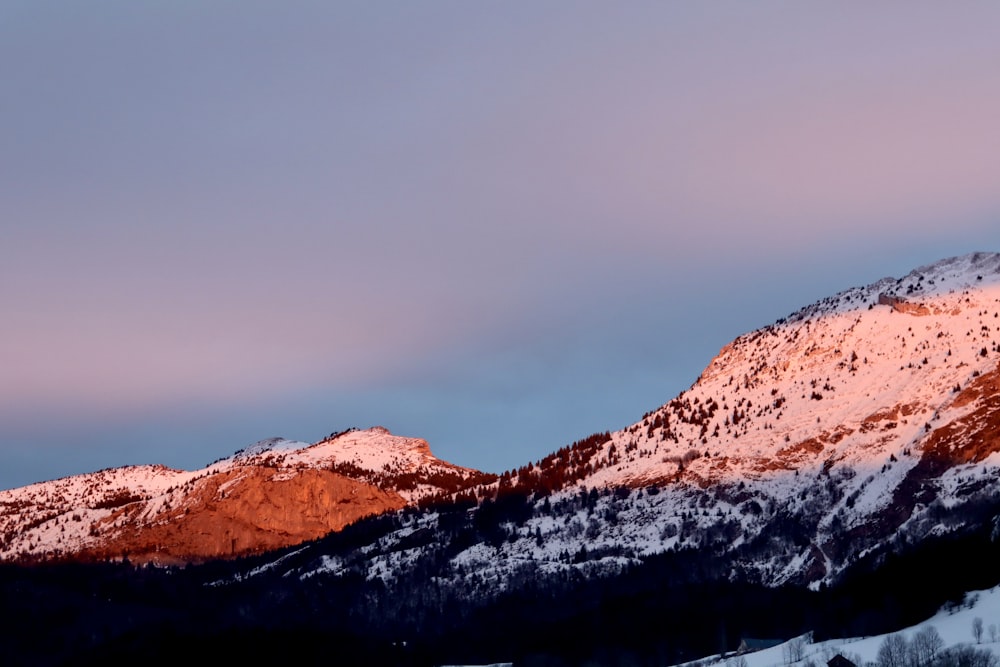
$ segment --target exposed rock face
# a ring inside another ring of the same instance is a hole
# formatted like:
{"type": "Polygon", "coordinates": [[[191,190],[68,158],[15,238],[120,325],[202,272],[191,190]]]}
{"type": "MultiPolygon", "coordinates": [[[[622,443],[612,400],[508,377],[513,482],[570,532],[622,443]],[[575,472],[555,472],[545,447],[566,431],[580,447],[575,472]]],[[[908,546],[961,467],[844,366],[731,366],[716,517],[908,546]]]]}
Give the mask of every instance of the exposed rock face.
{"type": "Polygon", "coordinates": [[[910,302],[902,297],[884,294],[879,294],[877,302],[880,305],[887,305],[897,312],[921,316],[931,314],[931,310],[923,304],[910,302]]]}
{"type": "Polygon", "coordinates": [[[181,507],[160,512],[153,523],[138,528],[142,503],[130,503],[92,524],[92,531],[106,538],[80,552],[80,558],[108,559],[126,555],[133,562],[177,563],[238,556],[277,548],[321,537],[363,517],[403,508],[407,503],[401,496],[326,470],[307,469],[292,475],[274,469],[253,467],[220,473],[200,481],[181,507]]]}
{"type": "Polygon", "coordinates": [[[973,409],[969,413],[933,431],[923,449],[923,459],[940,460],[952,465],[981,462],[992,454],[1000,452],[1000,364],[989,371],[978,375],[966,388],[961,391],[952,403],[953,408],[960,409],[970,405],[973,409]]]}

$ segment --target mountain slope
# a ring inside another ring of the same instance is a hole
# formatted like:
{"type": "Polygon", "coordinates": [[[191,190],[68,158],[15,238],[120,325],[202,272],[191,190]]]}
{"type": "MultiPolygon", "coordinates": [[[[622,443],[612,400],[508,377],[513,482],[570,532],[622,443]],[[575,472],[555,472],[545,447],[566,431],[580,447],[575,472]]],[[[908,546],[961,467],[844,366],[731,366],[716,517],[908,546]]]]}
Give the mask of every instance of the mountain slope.
{"type": "Polygon", "coordinates": [[[1000,345],[1000,255],[979,253],[919,268],[903,278],[883,280],[827,298],[761,330],[737,338],[720,352],[690,389],[626,429],[588,438],[459,497],[459,505],[405,518],[388,533],[357,550],[300,557],[287,571],[301,576],[358,574],[389,581],[428,561],[439,563],[437,573],[459,587],[486,581],[498,592],[541,576],[613,576],[659,554],[699,553],[701,575],[768,584],[828,585],[853,564],[885,554],[906,543],[995,522],[1000,501],[1000,345]]]}
{"type": "Polygon", "coordinates": [[[452,492],[491,477],[435,459],[424,440],[394,436],[378,426],[365,431],[350,430],[312,445],[277,438],[263,441],[198,471],[179,471],[160,466],[135,466],[111,469],[0,492],[0,559],[23,561],[76,558],[100,560],[127,556],[134,562],[187,562],[265,551],[320,537],[363,517],[405,507],[429,495],[452,492]]]}
{"type": "MultiPolygon", "coordinates": [[[[671,457],[683,456],[690,448],[709,455],[684,467],[680,475],[698,484],[723,483],[737,479],[763,479],[787,470],[813,471],[834,465],[850,465],[869,472],[882,467],[891,456],[921,448],[932,432],[981,408],[1000,358],[1000,259],[994,254],[953,259],[919,269],[899,281],[889,279],[845,292],[793,314],[786,320],[739,338],[722,350],[691,389],[612,439],[619,448],[648,453],[629,456],[589,480],[596,483],[636,485],[678,477],[679,468],[671,457]]],[[[983,450],[975,461],[991,453],[983,450]]]]}
{"type": "Polygon", "coordinates": [[[1000,255],[978,254],[948,260],[822,300],[726,346],[688,390],[623,430],[596,434],[497,478],[437,465],[421,441],[394,437],[380,429],[342,434],[314,446],[267,440],[195,474],[152,468],[122,469],[0,494],[11,554],[40,554],[71,520],[51,495],[86,499],[84,526],[97,521],[100,536],[73,553],[116,558],[125,550],[162,563],[170,560],[113,538],[131,524],[154,530],[141,511],[164,518],[157,531],[186,525],[187,534],[212,533],[222,551],[233,543],[218,539],[218,526],[235,526],[227,508],[246,505],[241,521],[272,511],[276,523],[258,528],[273,535],[283,523],[319,521],[333,514],[326,485],[351,481],[351,494],[406,507],[362,520],[293,547],[193,568],[133,569],[117,564],[40,568],[0,568],[0,585],[27,608],[25,627],[46,627],[72,617],[78,640],[61,651],[75,657],[78,647],[102,647],[92,662],[107,665],[108,656],[161,655],[164,646],[188,654],[192,645],[270,646],[279,653],[303,644],[327,660],[331,645],[351,647],[359,662],[377,652],[386,664],[479,664],[514,658],[516,664],[669,664],[735,648],[741,637],[862,636],[911,626],[963,592],[996,586],[1000,549],[1000,255]],[[199,525],[169,514],[172,484],[188,487],[175,498],[198,504],[199,525]],[[110,631],[84,611],[98,608],[117,619],[110,631]],[[288,481],[300,496],[274,492],[288,481]],[[169,511],[151,505],[167,497],[169,511]],[[70,598],[53,612],[52,599],[70,598]],[[81,570],[93,580],[79,587],[81,570]]]}
{"type": "Polygon", "coordinates": [[[195,474],[146,467],[118,470],[0,493],[5,540],[0,555],[22,558],[76,554],[166,561],[247,553],[315,538],[363,516],[434,499],[439,510],[405,515],[383,535],[348,553],[319,553],[320,547],[307,549],[294,566],[297,576],[358,574],[389,581],[428,561],[450,582],[494,581],[497,591],[535,575],[611,576],[658,554],[692,551],[705,555],[706,574],[774,585],[831,583],[851,564],[889,552],[901,541],[919,540],[995,520],[1000,462],[1000,255],[979,253],[947,260],[824,299],[727,345],[687,391],[623,430],[590,437],[496,479],[435,461],[423,441],[393,437],[382,429],[342,434],[313,446],[269,440],[195,474]]]}
{"type": "MultiPolygon", "coordinates": [[[[1000,615],[1000,587],[987,590],[968,592],[961,601],[950,603],[931,617],[913,626],[901,629],[893,634],[911,644],[923,633],[929,633],[940,641],[932,641],[930,655],[917,657],[918,663],[931,667],[931,656],[942,657],[949,651],[957,657],[942,664],[977,664],[986,667],[1000,663],[1000,643],[997,639],[997,626],[991,621],[1000,615]],[[992,625],[992,633],[984,632],[977,642],[975,631],[977,617],[980,624],[992,625]],[[971,651],[983,651],[987,654],[971,655],[971,651]]],[[[740,662],[748,667],[768,667],[793,664],[806,665],[826,665],[836,655],[849,656],[854,665],[879,664],[879,650],[885,643],[889,633],[870,636],[830,639],[814,642],[809,633],[772,647],[749,653],[740,662]]],[[[717,655],[707,656],[696,662],[701,667],[725,667],[733,663],[732,657],[728,661],[717,655]]]]}

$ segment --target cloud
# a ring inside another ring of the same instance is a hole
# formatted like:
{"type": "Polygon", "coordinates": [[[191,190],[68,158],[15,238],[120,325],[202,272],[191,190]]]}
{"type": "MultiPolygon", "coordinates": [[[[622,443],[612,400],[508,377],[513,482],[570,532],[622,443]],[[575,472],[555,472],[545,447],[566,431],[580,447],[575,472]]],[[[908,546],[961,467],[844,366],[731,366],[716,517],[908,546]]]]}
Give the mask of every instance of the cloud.
{"type": "Polygon", "coordinates": [[[0,443],[54,442],[68,423],[93,425],[87,443],[101,442],[100,422],[151,439],[163,423],[184,419],[224,438],[223,423],[193,412],[193,404],[239,423],[306,420],[316,432],[337,403],[348,426],[390,420],[441,435],[446,450],[473,432],[484,443],[506,441],[531,424],[530,447],[544,450],[584,435],[575,424],[617,425],[629,403],[638,414],[683,388],[726,340],[837,290],[952,254],[1000,247],[996,230],[1000,100],[994,69],[1000,57],[991,5],[966,15],[922,5],[903,17],[890,10],[801,9],[781,4],[708,6],[568,4],[504,8],[459,3],[282,7],[251,3],[238,16],[213,6],[51,12],[26,6],[0,24],[0,74],[8,90],[0,142],[5,214],[0,226],[0,306],[4,313],[0,443]]]}

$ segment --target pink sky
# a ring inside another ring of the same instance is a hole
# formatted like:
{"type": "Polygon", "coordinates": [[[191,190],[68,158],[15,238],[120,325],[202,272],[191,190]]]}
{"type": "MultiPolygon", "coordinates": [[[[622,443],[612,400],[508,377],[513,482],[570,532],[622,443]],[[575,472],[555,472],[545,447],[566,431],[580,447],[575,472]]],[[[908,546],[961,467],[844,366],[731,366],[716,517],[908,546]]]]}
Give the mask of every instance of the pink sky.
{"type": "Polygon", "coordinates": [[[195,467],[269,435],[313,440],[340,428],[381,423],[400,433],[428,438],[439,456],[493,471],[515,466],[592,432],[624,426],[686,387],[723,343],[827,294],[950,255],[1000,248],[1000,39],[1000,11],[994,3],[806,6],[794,3],[457,3],[259,3],[156,6],[113,3],[96,8],[14,2],[0,10],[0,107],[0,305],[4,313],[0,364],[0,487],[131,461],[195,467]]]}

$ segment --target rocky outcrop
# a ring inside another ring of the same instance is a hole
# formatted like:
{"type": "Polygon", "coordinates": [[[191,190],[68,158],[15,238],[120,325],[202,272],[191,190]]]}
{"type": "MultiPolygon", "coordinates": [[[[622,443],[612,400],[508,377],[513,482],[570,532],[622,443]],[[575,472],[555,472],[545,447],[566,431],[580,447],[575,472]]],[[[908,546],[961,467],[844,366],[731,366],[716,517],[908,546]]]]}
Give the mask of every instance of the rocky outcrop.
{"type": "Polygon", "coordinates": [[[398,493],[383,490],[329,471],[307,469],[291,475],[267,467],[232,470],[202,480],[187,498],[183,506],[162,511],[151,524],[140,527],[143,504],[132,503],[93,523],[90,531],[101,538],[94,546],[81,550],[75,557],[85,560],[127,557],[134,563],[152,562],[162,564],[200,561],[240,556],[288,546],[321,537],[364,517],[402,508],[407,504],[398,493]]]}

